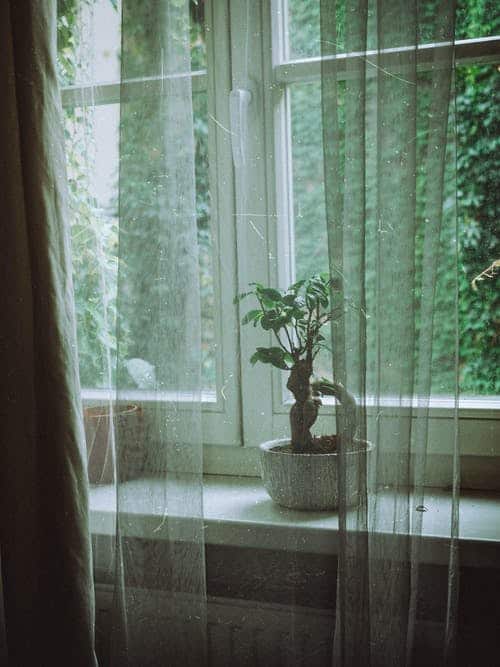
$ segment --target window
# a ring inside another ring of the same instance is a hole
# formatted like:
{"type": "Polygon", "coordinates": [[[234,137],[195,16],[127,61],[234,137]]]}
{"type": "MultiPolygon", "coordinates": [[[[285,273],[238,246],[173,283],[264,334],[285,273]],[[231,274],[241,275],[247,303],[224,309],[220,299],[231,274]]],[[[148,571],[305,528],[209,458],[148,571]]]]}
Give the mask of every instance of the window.
{"type": "MultiPolygon", "coordinates": [[[[326,265],[321,149],[319,0],[210,0],[204,3],[191,2],[193,108],[195,116],[197,207],[203,323],[203,408],[208,472],[255,472],[255,445],[288,432],[288,400],[280,373],[265,366],[252,366],[247,362],[256,346],[262,343],[262,334],[251,327],[240,328],[233,297],[254,280],[283,286],[326,265]]],[[[499,455],[498,356],[499,296],[492,291],[482,303],[470,296],[469,281],[500,253],[497,218],[498,194],[496,151],[499,139],[493,96],[498,95],[500,26],[493,7],[480,0],[461,0],[458,10],[456,56],[459,209],[461,258],[464,269],[461,279],[461,438],[463,454],[477,456],[499,455]]],[[[117,211],[116,186],[118,155],[119,74],[116,53],[119,42],[119,18],[112,0],[97,0],[89,4],[94,32],[80,37],[80,49],[85,40],[94,40],[96,78],[79,69],[72,58],[71,3],[60,2],[59,37],[72,199],[80,212],[79,223],[73,226],[76,283],[82,380],[86,398],[96,398],[109,381],[103,374],[105,345],[90,340],[112,343],[113,303],[111,298],[104,312],[96,312],[92,291],[97,281],[106,280],[112,294],[117,267],[112,248],[116,242],[117,211]],[[82,160],[91,151],[98,167],[92,179],[82,160]],[[101,261],[96,264],[94,248],[101,261]]],[[[452,401],[448,399],[454,378],[445,372],[435,378],[431,428],[432,451],[439,455],[445,438],[451,437],[452,401]]],[[[418,65],[423,81],[429,54],[440,46],[429,42],[422,31],[418,65]]],[[[442,369],[450,346],[446,325],[436,347],[442,369]]],[[[147,75],[140,73],[127,84],[140,99],[147,75]]],[[[326,406],[318,422],[319,430],[331,422],[334,406],[326,406]]],[[[446,310],[446,269],[443,265],[440,311],[446,310]]],[[[137,399],[144,400],[148,389],[138,387],[137,399]]]]}
{"type": "MultiPolygon", "coordinates": [[[[240,288],[252,280],[270,280],[282,287],[320,267],[326,268],[326,239],[324,215],[321,131],[319,33],[319,1],[278,0],[261,4],[262,15],[252,11],[250,35],[261,34],[261,48],[253,47],[251,52],[274,54],[257,65],[253,58],[253,71],[233,72],[234,85],[244,87],[246,82],[261,81],[261,95],[248,120],[248,132],[261,140],[249,149],[246,169],[241,177],[254,191],[246,195],[252,206],[240,200],[239,235],[247,256],[239,261],[240,288]],[[267,219],[261,223],[262,210],[255,207],[255,202],[267,202],[267,219]],[[267,172],[265,177],[260,166],[265,156],[267,172]],[[252,276],[246,274],[246,266],[252,266],[252,276]],[[311,235],[312,225],[318,226],[311,235]]],[[[483,314],[480,326],[471,313],[470,281],[499,249],[498,229],[495,210],[498,206],[498,187],[494,159],[498,138],[498,127],[494,128],[495,103],[492,89],[498,90],[499,38],[491,35],[500,31],[482,5],[472,1],[461,4],[458,14],[458,41],[456,48],[459,214],[462,255],[464,273],[461,277],[461,441],[463,454],[498,454],[498,347],[492,339],[496,334],[500,309],[498,296],[493,293],[486,297],[489,302],[475,305],[483,314]],[[471,183],[469,167],[480,151],[490,166],[486,176],[471,183]],[[487,257],[478,255],[479,219],[482,224],[487,257]],[[472,89],[479,98],[471,115],[472,89]],[[480,328],[489,332],[484,339],[476,334],[480,328]],[[466,262],[467,249],[475,261],[466,262]]],[[[243,420],[246,444],[256,444],[266,438],[286,435],[288,427],[288,409],[279,372],[242,365],[243,420]],[[258,398],[252,390],[256,384],[259,388],[258,398]]],[[[432,402],[432,451],[437,453],[449,450],[444,443],[451,433],[453,379],[450,362],[448,371],[436,376],[432,402]]],[[[450,295],[445,264],[440,279],[439,309],[444,315],[450,295]]],[[[246,328],[241,331],[242,357],[248,356],[257,343],[255,332],[246,328]]],[[[423,33],[419,62],[422,80],[431,50],[440,46],[429,44],[423,33]]],[[[435,342],[436,354],[446,355],[450,349],[449,327],[443,326],[443,335],[435,342]]],[[[317,423],[319,429],[331,419],[332,408],[323,410],[317,423]]],[[[234,30],[245,22],[237,15],[234,30]]],[[[391,399],[387,397],[387,410],[391,410],[391,399]]],[[[440,367],[447,367],[441,358],[440,367]]]]}
{"type": "MultiPolygon", "coordinates": [[[[113,0],[67,1],[59,2],[58,38],[70,192],[75,293],[76,297],[81,382],[85,401],[102,401],[115,378],[108,377],[110,368],[114,370],[115,332],[117,262],[119,135],[120,122],[134,153],[134,168],[138,170],[133,185],[121,194],[121,207],[147,224],[149,215],[147,185],[154,177],[150,170],[151,155],[154,150],[154,114],[144,123],[148,86],[158,85],[162,76],[139,58],[136,75],[120,86],[120,9],[113,0]],[[141,105],[141,123],[134,119],[134,105],[141,105]],[[120,117],[120,93],[128,98],[120,117]]],[[[204,431],[207,442],[234,444],[240,440],[236,358],[237,324],[231,304],[234,294],[234,267],[230,261],[235,247],[230,231],[220,235],[221,220],[233,220],[232,204],[231,149],[213,131],[213,126],[224,114],[214,92],[223,98],[230,84],[227,8],[221,3],[203,4],[191,1],[191,72],[196,152],[195,169],[202,319],[202,388],[204,431]],[[217,48],[212,37],[215,23],[218,35],[217,48]]],[[[143,350],[135,343],[130,352],[131,362],[121,369],[120,386],[130,386],[129,400],[147,401],[152,372],[147,363],[147,341],[142,340],[143,350]]],[[[148,12],[144,3],[144,22],[138,28],[138,45],[147,28],[148,12]]],[[[134,335],[134,341],[141,341],[141,335],[134,335]]]]}

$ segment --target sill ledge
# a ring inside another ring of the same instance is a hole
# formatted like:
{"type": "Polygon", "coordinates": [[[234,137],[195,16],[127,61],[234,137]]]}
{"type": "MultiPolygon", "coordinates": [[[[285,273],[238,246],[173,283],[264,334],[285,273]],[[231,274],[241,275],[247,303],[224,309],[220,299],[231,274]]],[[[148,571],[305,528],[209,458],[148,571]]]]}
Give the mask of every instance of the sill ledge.
{"type": "MultiPolygon", "coordinates": [[[[327,554],[335,554],[338,550],[338,514],[334,512],[310,512],[294,511],[279,507],[270,500],[259,479],[246,477],[205,475],[203,493],[205,541],[210,544],[327,554]]],[[[459,542],[460,564],[479,567],[497,566],[500,561],[500,494],[486,491],[463,491],[460,500],[460,527],[459,542]]],[[[129,481],[122,486],[123,508],[130,503],[123,523],[129,536],[156,539],[172,539],[172,525],[168,528],[164,513],[165,487],[158,478],[129,481]]],[[[449,528],[451,505],[450,493],[442,489],[425,489],[421,550],[421,562],[445,564],[449,557],[449,528]]],[[[91,531],[93,535],[113,535],[115,531],[115,491],[113,485],[91,486],[90,499],[91,531]]],[[[175,515],[174,527],[176,539],[192,539],[199,535],[200,523],[181,510],[175,515]]],[[[379,532],[390,540],[407,537],[405,532],[395,534],[388,521],[392,515],[393,495],[379,494],[379,511],[385,502],[391,503],[387,526],[381,525],[379,532]]],[[[187,501],[180,499],[185,509],[187,501]]]]}

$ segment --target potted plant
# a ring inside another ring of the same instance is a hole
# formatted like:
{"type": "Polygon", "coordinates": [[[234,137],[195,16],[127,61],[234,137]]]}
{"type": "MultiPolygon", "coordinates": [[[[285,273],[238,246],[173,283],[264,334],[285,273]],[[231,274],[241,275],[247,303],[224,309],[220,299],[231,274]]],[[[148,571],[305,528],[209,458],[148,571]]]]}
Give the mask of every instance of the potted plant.
{"type": "Polygon", "coordinates": [[[138,476],[142,472],[144,453],[143,455],[142,428],[143,412],[141,407],[135,404],[117,406],[101,405],[84,408],[84,423],[87,452],[88,476],[89,484],[112,484],[115,480],[115,462],[114,457],[113,434],[118,434],[122,443],[119,469],[121,482],[138,476]]]}
{"type": "MultiPolygon", "coordinates": [[[[322,396],[332,396],[342,403],[344,418],[343,441],[349,460],[356,464],[353,457],[365,456],[371,448],[368,442],[356,440],[356,400],[340,383],[314,376],[314,362],[321,349],[327,348],[323,328],[335,318],[335,312],[331,307],[330,293],[333,283],[329,275],[319,274],[294,283],[285,291],[263,286],[259,283],[251,283],[252,290],[238,296],[237,301],[253,296],[259,306],[251,310],[242,318],[242,325],[251,324],[273,334],[276,344],[269,347],[258,347],[250,360],[253,365],[260,361],[290,373],[287,385],[295,400],[290,411],[290,438],[265,442],[260,445],[260,460],[263,483],[271,498],[280,505],[295,509],[320,510],[335,509],[338,505],[338,435],[314,436],[311,429],[317,418],[322,396]]],[[[354,489],[347,499],[348,504],[356,501],[356,494],[354,489]]]]}

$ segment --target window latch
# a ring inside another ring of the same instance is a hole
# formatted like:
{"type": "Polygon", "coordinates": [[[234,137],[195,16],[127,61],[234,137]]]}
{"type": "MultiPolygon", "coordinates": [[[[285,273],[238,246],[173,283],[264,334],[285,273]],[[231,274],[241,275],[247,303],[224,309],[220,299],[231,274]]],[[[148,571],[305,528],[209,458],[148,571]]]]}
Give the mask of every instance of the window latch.
{"type": "Polygon", "coordinates": [[[243,166],[246,161],[246,148],[248,124],[248,108],[252,99],[252,95],[250,91],[243,89],[233,89],[230,93],[230,113],[231,139],[233,162],[235,168],[243,166]]]}

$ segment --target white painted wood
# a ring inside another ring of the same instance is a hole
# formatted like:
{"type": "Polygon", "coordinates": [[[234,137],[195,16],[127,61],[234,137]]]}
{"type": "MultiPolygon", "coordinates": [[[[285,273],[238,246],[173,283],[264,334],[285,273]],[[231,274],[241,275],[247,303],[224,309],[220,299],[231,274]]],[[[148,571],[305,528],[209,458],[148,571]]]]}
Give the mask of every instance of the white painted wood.
{"type": "MultiPolygon", "coordinates": [[[[267,195],[267,184],[270,179],[267,169],[267,148],[265,131],[264,84],[262,39],[262,4],[248,0],[231,0],[231,42],[232,88],[250,91],[252,97],[247,114],[248,126],[246,132],[248,142],[245,162],[234,167],[236,202],[236,226],[238,277],[237,292],[248,292],[248,284],[254,281],[269,284],[272,270],[270,266],[270,222],[267,195]]],[[[249,325],[239,328],[241,361],[241,394],[244,443],[256,445],[262,440],[261,431],[270,432],[272,428],[271,375],[270,368],[261,364],[251,367],[249,360],[256,346],[270,344],[271,339],[255,328],[249,325]]],[[[256,305],[247,300],[241,303],[239,309],[239,317],[256,305]]]]}
{"type": "Polygon", "coordinates": [[[180,75],[168,75],[164,77],[158,76],[144,77],[117,82],[104,82],[93,84],[66,86],[61,89],[62,107],[71,107],[94,106],[120,103],[120,101],[139,97],[158,96],[162,89],[163,80],[185,77],[191,77],[193,92],[200,92],[207,89],[207,74],[205,70],[199,70],[180,75]]]}
{"type": "MultiPolygon", "coordinates": [[[[338,514],[334,511],[299,511],[282,508],[270,500],[260,480],[256,478],[220,476],[205,476],[203,489],[205,537],[205,543],[289,550],[292,539],[296,551],[333,554],[338,550],[338,514]]],[[[482,491],[465,491],[460,501],[460,519],[459,538],[462,563],[474,566],[497,564],[500,550],[499,494],[482,491]]],[[[153,478],[128,482],[124,485],[130,509],[126,516],[129,535],[146,536],[152,539],[168,539],[169,531],[163,528],[165,495],[164,480],[153,478]]],[[[445,489],[427,488],[422,501],[427,510],[423,515],[423,562],[447,562],[451,504],[451,493],[445,489]]],[[[116,494],[114,486],[91,487],[90,500],[91,530],[93,535],[114,535],[116,494]]],[[[393,526],[394,491],[381,489],[378,498],[379,531],[381,535],[396,533],[405,536],[406,526],[393,526]]],[[[407,497],[407,491],[400,489],[401,497],[407,497]]],[[[417,512],[411,515],[412,522],[416,520],[417,512]]]]}
{"type": "MultiPolygon", "coordinates": [[[[466,40],[458,40],[455,44],[455,62],[456,66],[500,62],[500,36],[466,40]]],[[[291,83],[317,80],[321,79],[322,57],[317,57],[303,59],[299,59],[281,63],[274,68],[274,81],[280,85],[287,85],[291,83]]],[[[377,60],[379,53],[375,49],[360,53],[339,54],[325,58],[326,62],[335,61],[339,79],[346,78],[348,68],[347,64],[350,59],[364,58],[373,65],[374,74],[376,72],[377,60]]],[[[452,46],[448,41],[444,43],[419,45],[416,49],[417,53],[417,67],[420,72],[431,68],[437,51],[452,46]]],[[[386,49],[381,51],[379,55],[383,55],[385,66],[389,62],[388,58],[393,55],[396,62],[404,52],[411,54],[415,51],[415,46],[386,49]]]]}
{"type": "Polygon", "coordinates": [[[229,8],[227,0],[210,0],[207,4],[207,25],[208,85],[210,190],[212,203],[211,229],[212,233],[215,295],[216,335],[218,343],[217,356],[217,404],[222,408],[216,418],[208,418],[208,414],[203,413],[203,434],[205,442],[230,445],[242,444],[241,427],[238,319],[238,309],[233,303],[236,281],[236,251],[234,181],[231,154],[231,144],[228,98],[231,87],[229,8]]]}
{"type": "MultiPolygon", "coordinates": [[[[264,96],[267,170],[268,175],[267,184],[268,219],[270,258],[270,277],[273,285],[284,289],[293,281],[295,274],[295,253],[292,164],[290,109],[289,89],[274,85],[273,65],[288,54],[288,26],[287,3],[282,1],[264,0],[262,4],[263,12],[262,50],[265,55],[263,66],[263,92],[264,96]]],[[[272,419],[282,403],[284,374],[273,368],[271,372],[272,384],[272,419]]],[[[261,442],[271,437],[261,431],[253,436],[252,442],[261,442]]]]}

